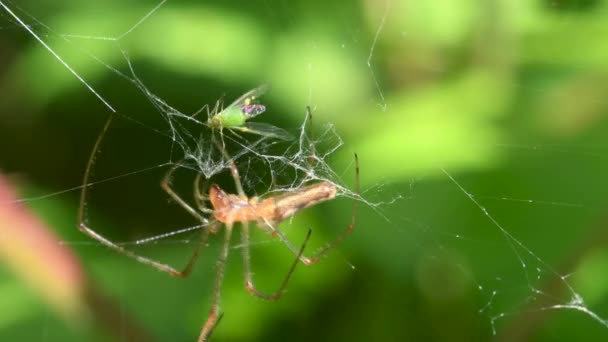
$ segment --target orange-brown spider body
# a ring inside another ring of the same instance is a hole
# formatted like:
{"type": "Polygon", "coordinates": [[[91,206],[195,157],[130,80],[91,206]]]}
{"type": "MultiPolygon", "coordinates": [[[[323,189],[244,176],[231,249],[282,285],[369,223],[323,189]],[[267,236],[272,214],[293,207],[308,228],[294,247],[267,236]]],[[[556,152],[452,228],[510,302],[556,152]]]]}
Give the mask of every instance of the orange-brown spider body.
{"type": "Polygon", "coordinates": [[[229,194],[224,191],[215,184],[210,187],[209,194],[209,198],[214,209],[213,214],[217,221],[227,224],[231,224],[235,222],[243,222],[256,221],[258,225],[262,226],[275,225],[294,215],[296,212],[324,201],[330,200],[335,198],[337,192],[337,188],[334,184],[327,182],[322,182],[307,186],[294,192],[290,192],[260,200],[256,197],[249,199],[233,194],[229,194]]]}

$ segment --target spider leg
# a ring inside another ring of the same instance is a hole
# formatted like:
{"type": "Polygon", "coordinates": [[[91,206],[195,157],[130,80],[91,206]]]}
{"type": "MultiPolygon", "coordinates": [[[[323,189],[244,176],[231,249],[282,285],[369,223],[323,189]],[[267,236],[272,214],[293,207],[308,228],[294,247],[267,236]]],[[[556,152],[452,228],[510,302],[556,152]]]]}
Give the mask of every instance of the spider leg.
{"type": "Polygon", "coordinates": [[[216,264],[216,272],[215,283],[213,293],[211,309],[208,317],[202,329],[198,339],[199,342],[203,342],[207,341],[213,331],[223,316],[220,310],[221,288],[223,281],[225,271],[225,267],[229,251],[229,247],[233,224],[231,223],[226,224],[224,239],[219,257],[216,264]]]}
{"type": "MultiPolygon", "coordinates": [[[[171,186],[171,179],[173,174],[181,164],[177,163],[170,168],[161,181],[161,188],[168,194],[183,208],[197,219],[204,223],[209,223],[209,221],[205,218],[176,193],[171,186]]],[[[209,232],[212,231],[210,224],[209,229],[203,229],[200,242],[198,244],[185,267],[175,276],[181,277],[185,277],[189,275],[200,254],[201,249],[207,242],[209,232]]],[[[195,179],[195,186],[199,186],[197,182],[200,175],[199,173],[195,179]]]]}
{"type": "Polygon", "coordinates": [[[226,160],[230,165],[231,174],[233,178],[238,195],[243,198],[247,198],[244,192],[240,178],[239,172],[233,159],[226,150],[222,139],[222,145],[217,140],[212,138],[213,141],[220,152],[226,160]]]}
{"type": "MultiPolygon", "coordinates": [[[[113,119],[113,115],[110,115],[94,145],[92,153],[88,161],[84,176],[82,189],[79,204],[78,220],[79,224],[78,227],[81,232],[105,246],[114,250],[119,253],[135,260],[141,263],[155,268],[160,271],[167,273],[175,277],[186,277],[190,272],[193,265],[198,258],[202,246],[205,245],[209,231],[203,227],[201,230],[201,236],[196,248],[183,270],[179,271],[169,265],[161,263],[146,257],[137,254],[111,241],[91,228],[86,222],[86,203],[87,193],[89,186],[89,177],[102,141],[113,119]]],[[[202,223],[205,225],[209,222],[203,218],[202,223]]]]}
{"type": "MultiPolygon", "coordinates": [[[[357,198],[354,197],[352,207],[351,222],[343,232],[341,233],[333,240],[328,243],[311,256],[309,257],[302,255],[302,251],[299,251],[287,237],[283,232],[274,227],[273,223],[265,219],[264,220],[265,226],[270,230],[273,235],[277,235],[282,242],[294,253],[300,261],[306,265],[311,265],[320,261],[322,257],[326,255],[329,251],[343,241],[345,237],[349,235],[354,229],[356,224],[357,202],[358,204],[357,198]]],[[[357,154],[355,154],[355,191],[357,195],[359,192],[359,163],[357,154]]]]}
{"type": "MultiPolygon", "coordinates": [[[[304,264],[310,265],[316,263],[324,256],[333,248],[343,241],[345,237],[349,235],[354,230],[356,223],[356,217],[358,200],[355,197],[353,200],[351,212],[351,221],[347,228],[334,239],[318,250],[315,254],[308,258],[308,263],[304,264]]],[[[358,196],[360,190],[359,171],[359,163],[358,156],[355,152],[355,192],[358,196]]]]}
{"type": "Polygon", "coordinates": [[[230,160],[231,173],[234,180],[237,191],[237,192],[242,198],[246,198],[246,196],[244,192],[237,167],[233,160],[230,160]]]}
{"type": "Polygon", "coordinates": [[[252,277],[249,244],[250,237],[249,236],[249,227],[248,222],[242,222],[242,231],[241,235],[243,248],[242,252],[244,264],[244,269],[245,287],[249,293],[257,297],[267,300],[279,300],[283,292],[286,287],[289,280],[295,269],[306,246],[313,229],[309,229],[308,233],[287,273],[284,278],[279,287],[275,292],[269,294],[261,292],[257,290],[253,281],[252,277]]]}
{"type": "MultiPolygon", "coordinates": [[[[201,185],[200,181],[202,173],[199,173],[196,177],[194,181],[194,198],[197,205],[198,210],[205,213],[212,215],[214,211],[206,206],[205,201],[208,201],[208,196],[204,194],[204,190],[202,190],[206,188],[207,181],[204,181],[202,185],[201,185]]],[[[214,234],[218,232],[221,225],[221,223],[215,220],[209,223],[209,229],[210,233],[214,234]]]]}
{"type": "Polygon", "coordinates": [[[205,213],[212,214],[214,210],[207,208],[204,202],[208,200],[208,196],[206,196],[204,190],[206,187],[207,181],[204,181],[202,185],[200,181],[202,173],[198,173],[194,181],[194,198],[197,205],[198,210],[205,213]]]}
{"type": "MultiPolygon", "coordinates": [[[[171,184],[171,179],[173,174],[180,165],[181,164],[177,163],[169,169],[170,170],[166,173],[161,182],[161,188],[168,194],[183,208],[189,213],[197,219],[204,223],[209,221],[204,217],[184,200],[172,189],[171,184]]],[[[197,184],[197,180],[199,176],[195,180],[195,185],[197,184]]]]}

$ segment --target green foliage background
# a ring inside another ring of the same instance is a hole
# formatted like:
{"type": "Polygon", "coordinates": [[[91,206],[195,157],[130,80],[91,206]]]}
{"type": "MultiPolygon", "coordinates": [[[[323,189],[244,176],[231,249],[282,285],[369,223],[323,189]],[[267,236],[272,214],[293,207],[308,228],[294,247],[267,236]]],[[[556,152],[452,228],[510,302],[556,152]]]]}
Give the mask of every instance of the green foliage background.
{"type": "MultiPolygon", "coordinates": [[[[360,154],[362,194],[372,202],[385,202],[377,207],[359,206],[357,231],[319,265],[298,268],[282,301],[270,303],[253,298],[244,290],[238,249],[233,250],[223,294],[224,317],[214,336],[217,341],[424,341],[533,340],[538,341],[607,340],[608,327],[575,309],[541,310],[570,302],[572,295],[558,275],[564,275],[591,311],[608,318],[606,233],[608,100],[608,5],[601,1],[447,1],[170,1],[129,32],[159,1],[72,1],[46,2],[22,0],[17,11],[112,107],[147,126],[122,119],[113,126],[94,172],[98,180],[168,161],[168,142],[146,127],[163,128],[161,118],[141,92],[94,58],[129,74],[123,50],[146,87],[183,112],[192,112],[224,95],[230,99],[266,81],[274,86],[264,99],[269,108],[264,120],[295,132],[309,103],[315,107],[315,126],[332,121],[346,144],[329,161],[350,188],[353,183],[352,152],[360,154]],[[128,31],[116,42],[72,37],[63,41],[61,34],[117,38],[128,31]],[[495,224],[466,194],[471,194],[499,222],[495,224]],[[507,233],[523,243],[525,249],[508,239],[507,233]],[[462,192],[448,174],[467,190],[462,192]]],[[[219,239],[211,242],[192,278],[173,279],[89,242],[76,228],[78,191],[73,191],[28,203],[78,256],[94,287],[107,297],[99,306],[115,307],[121,331],[109,331],[87,315],[65,322],[16,276],[0,265],[0,335],[2,340],[79,341],[128,340],[128,331],[136,325],[155,341],[194,341],[207,315],[219,239]]],[[[93,144],[110,111],[30,35],[0,11],[0,168],[18,184],[25,198],[79,186],[93,144]]],[[[168,201],[158,186],[163,168],[99,185],[89,207],[92,224],[118,241],[128,241],[192,224],[186,214],[168,201]]],[[[341,199],[300,214],[288,229],[294,241],[300,241],[307,227],[313,227],[313,245],[320,246],[350,222],[350,200],[341,199]]],[[[260,235],[254,253],[254,270],[262,288],[272,290],[292,259],[283,247],[260,235]]],[[[160,243],[136,248],[143,253],[177,266],[183,262],[191,245],[160,243]]]]}

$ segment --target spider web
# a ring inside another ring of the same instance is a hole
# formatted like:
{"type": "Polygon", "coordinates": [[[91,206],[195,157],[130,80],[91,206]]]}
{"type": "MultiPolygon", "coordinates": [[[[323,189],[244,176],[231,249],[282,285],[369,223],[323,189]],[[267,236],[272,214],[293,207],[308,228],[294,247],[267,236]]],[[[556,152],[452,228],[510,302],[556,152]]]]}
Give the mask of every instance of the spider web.
{"type": "MultiPolygon", "coordinates": [[[[286,128],[297,137],[292,143],[244,133],[224,131],[228,154],[236,160],[247,195],[263,197],[296,190],[320,180],[338,185],[339,195],[364,203],[355,238],[355,249],[367,259],[353,260],[342,251],[325,267],[346,270],[342,279],[357,278],[382,302],[383,291],[366,278],[375,276],[366,263],[385,269],[384,279],[398,288],[409,269],[426,306],[439,308],[438,330],[480,322],[477,338],[525,339],[549,311],[561,313],[547,324],[548,335],[563,333],[559,326],[592,328],[592,336],[606,336],[608,326],[603,282],[590,286],[585,265],[565,267],[559,255],[571,252],[572,242],[551,239],[560,233],[579,240],[576,229],[595,216],[603,198],[570,190],[589,175],[599,186],[587,192],[601,192],[604,149],[570,144],[535,143],[524,136],[511,143],[495,132],[496,113],[506,111],[504,103],[481,103],[482,109],[460,105],[480,96],[478,92],[458,98],[435,96],[412,88],[416,94],[403,103],[388,86],[428,78],[449,68],[439,61],[409,60],[419,74],[400,76],[379,68],[401,68],[400,61],[385,61],[394,34],[405,40],[415,33],[419,18],[404,12],[404,1],[390,0],[374,5],[365,1],[368,27],[364,29],[348,19],[348,8],[326,3],[321,10],[338,12],[338,33],[327,39],[315,32],[305,35],[305,47],[292,53],[293,45],[279,41],[277,49],[286,49],[285,58],[306,62],[291,77],[305,84],[289,84],[281,77],[253,72],[246,66],[225,65],[212,58],[215,49],[232,49],[234,54],[250,53],[249,63],[260,66],[264,43],[251,24],[242,31],[237,44],[230,45],[232,37],[214,38],[204,30],[219,24],[184,2],[156,1],[115,14],[120,4],[104,4],[107,13],[96,13],[97,5],[75,5],[78,21],[43,18],[43,9],[1,1],[0,32],[11,39],[18,38],[30,45],[33,59],[46,61],[39,75],[62,74],[31,92],[41,97],[36,101],[50,106],[65,88],[95,100],[87,102],[86,119],[94,121],[98,131],[104,122],[103,112],[117,116],[94,166],[95,177],[88,185],[93,195],[87,205],[92,221],[101,226],[107,221],[97,203],[123,192],[129,182],[156,184],[169,165],[180,164],[174,185],[184,194],[191,189],[192,176],[199,173],[234,192],[228,163],[212,142],[212,131],[205,125],[209,111],[218,102],[228,104],[250,89],[270,80],[273,87],[260,101],[270,109],[255,119],[286,128]],[[491,178],[505,172],[490,155],[539,169],[535,181],[551,184],[551,194],[513,181],[505,186],[491,183],[491,178]],[[182,39],[198,36],[181,30],[190,26],[202,32],[205,54],[191,57],[181,48],[182,39]],[[163,65],[188,83],[186,96],[163,86],[173,76],[157,75],[148,64],[163,65]],[[468,110],[489,113],[489,119],[474,121],[460,112],[435,118],[443,124],[429,128],[427,114],[451,110],[453,106],[464,113],[468,110]],[[341,82],[366,85],[349,88],[349,94],[328,91],[342,75],[339,65],[356,70],[356,77],[341,82]],[[353,150],[362,157],[363,195],[354,194],[350,177],[354,177],[353,150]],[[202,88],[209,80],[189,79],[188,74],[201,74],[231,89],[242,79],[248,80],[239,93],[223,93],[223,88],[202,88]],[[455,142],[465,150],[464,157],[434,153],[437,145],[455,142]],[[363,121],[351,120],[353,109],[347,102],[360,97],[368,113],[363,121]],[[153,158],[117,166],[111,160],[124,161],[148,148],[155,150],[153,158]],[[315,53],[329,46],[341,63],[326,66],[315,53]],[[361,141],[353,134],[345,141],[338,132],[353,124],[359,132],[373,131],[361,141]],[[563,219],[562,232],[526,220],[526,216],[540,217],[540,222],[556,224],[553,215],[563,219]],[[405,126],[390,122],[405,114],[414,129],[394,134],[405,126]],[[402,136],[390,150],[380,147],[384,137],[402,136]],[[174,27],[165,26],[170,17],[192,11],[174,27]],[[413,155],[417,165],[404,166],[399,154],[413,155]],[[461,137],[452,127],[464,127],[479,133],[461,137]],[[179,42],[169,47],[158,44],[168,35],[179,42]],[[454,301],[461,310],[452,314],[443,307],[454,301]],[[116,28],[109,26],[116,14],[126,26],[116,28]],[[182,105],[184,96],[202,98],[194,104],[182,105]],[[124,130],[132,139],[131,147],[119,138],[124,130]],[[582,160],[586,170],[565,168],[582,160]],[[284,120],[272,109],[282,107],[289,119],[284,120]],[[479,174],[459,175],[459,169],[475,169],[479,174]],[[306,105],[312,106],[313,126],[306,115],[306,105]],[[130,93],[116,93],[111,89],[119,84],[130,93]],[[471,314],[465,323],[456,319],[464,312],[471,314]],[[98,26],[88,26],[91,17],[99,18],[98,26]],[[457,300],[472,297],[474,304],[457,300]],[[569,312],[583,313],[584,319],[573,315],[569,312]],[[550,158],[550,167],[539,163],[550,158]],[[563,171],[563,177],[548,177],[563,171]],[[406,182],[400,174],[412,175],[406,182]]],[[[135,237],[119,236],[117,242],[174,262],[164,251],[178,245],[193,246],[199,226],[180,221],[166,225],[168,231],[148,232],[135,229],[135,237]],[[148,251],[159,244],[162,251],[148,251]]],[[[449,85],[464,94],[482,84],[503,93],[542,93],[559,100],[561,94],[546,85],[491,78],[481,72],[449,85]]],[[[253,18],[279,22],[288,27],[316,12],[314,6],[295,12],[296,4],[277,3],[260,6],[253,18]]],[[[82,186],[74,182],[19,200],[26,203],[48,202],[79,191],[82,186]]],[[[69,234],[61,242],[91,252],[97,244],[69,234]]],[[[244,290],[225,290],[227,316],[234,322],[242,321],[229,307],[244,290]]],[[[445,22],[437,22],[431,33],[447,41],[454,38],[445,22]]],[[[124,270],[113,278],[122,280],[123,301],[129,303],[129,274],[124,270]]],[[[261,254],[279,245],[275,240],[263,238],[256,241],[261,254]]],[[[202,271],[209,290],[213,266],[210,262],[202,271]]],[[[587,263],[601,262],[601,248],[584,259],[587,263]]],[[[192,328],[201,322],[200,312],[191,309],[192,328]]],[[[584,106],[601,107],[599,99],[582,99],[584,106]]],[[[569,27],[572,18],[555,18],[555,25],[569,27]]],[[[592,62],[577,66],[572,73],[585,73],[592,62]]],[[[210,7],[209,12],[216,10],[229,22],[234,14],[210,7]]],[[[298,242],[298,222],[287,227],[298,242]]],[[[539,103],[537,110],[551,112],[552,103],[539,103]]],[[[467,339],[454,332],[436,339],[467,339]]],[[[77,168],[80,172],[88,155],[84,148],[77,168]]],[[[340,203],[335,207],[346,220],[349,214],[340,203]]],[[[400,311],[393,320],[400,323],[408,312],[400,311]]],[[[259,327],[248,329],[246,336],[259,335],[259,327]]],[[[291,293],[302,289],[297,284],[289,287],[291,293]]],[[[171,305],[157,297],[158,306],[171,305]]],[[[332,237],[321,232],[318,241],[332,237]]],[[[583,244],[585,253],[596,249],[583,244]]],[[[296,29],[286,39],[299,35],[296,29]]]]}

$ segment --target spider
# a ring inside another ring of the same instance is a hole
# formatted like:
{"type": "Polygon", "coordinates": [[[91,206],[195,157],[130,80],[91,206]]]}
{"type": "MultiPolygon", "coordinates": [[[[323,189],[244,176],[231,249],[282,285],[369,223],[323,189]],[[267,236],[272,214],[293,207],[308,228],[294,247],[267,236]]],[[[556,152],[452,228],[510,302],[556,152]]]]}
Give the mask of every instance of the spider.
{"type": "MultiPolygon", "coordinates": [[[[179,163],[174,164],[162,178],[161,187],[175,202],[202,223],[200,240],[185,266],[180,270],[152,259],[137,254],[111,241],[91,228],[85,219],[85,206],[90,173],[104,136],[112,121],[111,115],[103,128],[94,146],[85,171],[79,206],[78,227],[84,234],[123,255],[175,277],[184,278],[190,274],[202,248],[206,243],[210,233],[216,234],[224,224],[224,238],[216,265],[215,281],[210,312],[198,338],[199,342],[207,341],[224,314],[220,310],[220,297],[226,262],[228,257],[230,241],[235,223],[241,223],[241,238],[245,285],[246,290],[252,295],[265,300],[275,301],[280,298],[299,261],[308,266],[316,263],[329,251],[355,229],[357,200],[353,199],[351,221],[345,230],[310,257],[304,256],[304,250],[313,230],[309,229],[301,246],[297,248],[278,228],[279,224],[303,209],[335,198],[338,189],[335,184],[324,181],[305,186],[297,190],[267,197],[263,199],[249,198],[244,192],[236,163],[217,141],[216,145],[228,162],[237,193],[229,194],[215,184],[210,185],[205,195],[206,181],[201,182],[201,172],[194,179],[194,205],[189,204],[172,189],[171,180],[173,173],[180,167],[179,163]],[[295,256],[294,260],[276,291],[271,293],[265,293],[258,290],[253,281],[250,263],[249,234],[249,222],[255,222],[258,227],[279,238],[295,256]],[[207,201],[213,208],[206,206],[207,201]]],[[[355,153],[355,192],[359,194],[359,169],[358,158],[355,153]]],[[[310,108],[307,108],[308,116],[312,118],[310,108]]]]}

